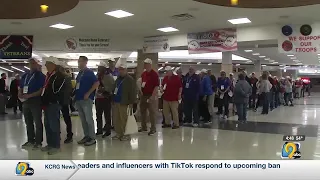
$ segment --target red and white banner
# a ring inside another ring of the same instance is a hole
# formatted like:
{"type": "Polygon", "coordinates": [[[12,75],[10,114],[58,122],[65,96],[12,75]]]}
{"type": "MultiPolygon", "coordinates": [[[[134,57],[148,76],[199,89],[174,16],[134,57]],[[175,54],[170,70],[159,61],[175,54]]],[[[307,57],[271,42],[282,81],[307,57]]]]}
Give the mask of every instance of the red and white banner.
{"type": "Polygon", "coordinates": [[[312,26],[306,27],[310,29],[303,29],[306,25],[301,26],[297,25],[290,26],[288,25],[283,27],[282,31],[283,31],[279,38],[278,39],[278,48],[280,53],[286,53],[290,54],[291,53],[319,53],[320,51],[320,35],[319,31],[312,31],[312,26]],[[283,28],[285,27],[286,29],[283,28]]]}
{"type": "Polygon", "coordinates": [[[194,33],[189,33],[187,38],[188,42],[188,48],[189,54],[211,53],[214,52],[235,51],[237,50],[237,33],[236,29],[232,28],[228,29],[224,29],[214,30],[206,32],[194,33]]]}

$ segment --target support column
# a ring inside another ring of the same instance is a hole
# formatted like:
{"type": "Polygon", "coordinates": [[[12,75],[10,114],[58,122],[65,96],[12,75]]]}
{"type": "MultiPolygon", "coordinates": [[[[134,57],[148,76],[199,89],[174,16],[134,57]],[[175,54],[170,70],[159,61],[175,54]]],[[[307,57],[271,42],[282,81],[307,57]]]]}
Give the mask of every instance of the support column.
{"type": "Polygon", "coordinates": [[[229,73],[233,73],[232,55],[232,53],[230,52],[222,52],[222,59],[221,70],[225,71],[228,77],[229,73]]]}
{"type": "Polygon", "coordinates": [[[256,75],[256,77],[260,77],[262,75],[261,70],[262,72],[261,65],[261,61],[260,60],[256,60],[255,62],[254,60],[254,71],[256,75]]]}
{"type": "Polygon", "coordinates": [[[143,51],[141,50],[136,51],[138,52],[137,59],[137,66],[136,75],[137,79],[140,77],[144,69],[144,60],[148,58],[152,60],[152,65],[154,70],[157,71],[158,71],[158,53],[143,53],[143,51]]]}

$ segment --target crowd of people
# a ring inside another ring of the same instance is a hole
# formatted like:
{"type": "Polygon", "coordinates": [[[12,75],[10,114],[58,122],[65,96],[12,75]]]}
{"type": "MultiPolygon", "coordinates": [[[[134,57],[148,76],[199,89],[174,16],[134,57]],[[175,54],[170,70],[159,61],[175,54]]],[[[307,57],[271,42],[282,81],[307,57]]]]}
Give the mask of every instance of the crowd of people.
{"type": "Polygon", "coordinates": [[[12,98],[16,102],[14,112],[19,108],[23,113],[26,125],[27,135],[27,142],[21,146],[25,148],[40,149],[50,155],[60,152],[60,112],[62,112],[66,126],[67,136],[63,143],[69,143],[73,142],[72,124],[70,112],[77,111],[81,121],[84,137],[76,143],[80,145],[88,146],[95,145],[97,136],[110,137],[113,128],[115,132],[113,140],[125,141],[130,140],[130,135],[125,133],[128,116],[128,112],[135,112],[138,121],[141,121],[141,127],[137,132],[148,132],[149,136],[155,135],[159,109],[158,107],[159,93],[163,102],[163,128],[179,129],[181,125],[198,127],[201,122],[205,124],[210,123],[217,114],[221,121],[227,120],[230,114],[229,109],[238,116],[239,123],[247,123],[247,108],[255,111],[262,106],[261,114],[266,114],[281,105],[288,106],[293,106],[293,93],[297,84],[289,77],[279,79],[271,76],[269,72],[263,72],[259,78],[254,72],[249,75],[245,72],[239,72],[237,80],[231,72],[228,77],[226,71],[222,71],[217,79],[210,70],[202,69],[198,74],[192,66],[184,76],[181,69],[175,70],[167,65],[165,76],[160,84],[159,74],[152,67],[152,60],[147,58],[144,62],[144,70],[139,79],[128,74],[126,63],[116,65],[115,60],[109,60],[107,64],[103,62],[99,64],[97,75],[87,67],[88,58],[84,56],[79,56],[78,65],[80,71],[74,81],[65,64],[54,57],[47,58],[44,65],[48,71],[45,76],[41,71],[41,66],[39,61],[33,58],[29,60],[30,71],[23,74],[21,78],[17,75],[15,80],[11,84],[12,94],[16,94],[12,98]],[[47,145],[42,147],[43,137],[43,126],[46,134],[47,145]],[[93,105],[96,110],[96,128],[93,117],[93,105]],[[146,125],[150,121],[150,128],[146,125]],[[217,113],[214,108],[218,107],[217,113]],[[44,115],[44,121],[41,120],[44,115]]]}

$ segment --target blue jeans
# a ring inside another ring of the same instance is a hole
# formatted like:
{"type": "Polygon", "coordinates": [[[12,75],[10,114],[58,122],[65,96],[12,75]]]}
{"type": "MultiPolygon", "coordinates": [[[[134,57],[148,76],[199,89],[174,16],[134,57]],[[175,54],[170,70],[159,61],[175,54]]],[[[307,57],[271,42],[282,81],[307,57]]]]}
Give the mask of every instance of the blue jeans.
{"type": "Polygon", "coordinates": [[[54,148],[60,148],[60,113],[61,107],[58,103],[56,104],[51,104],[47,106],[46,107],[44,111],[44,124],[46,132],[47,143],[49,147],[54,148]]]}
{"type": "Polygon", "coordinates": [[[238,121],[247,121],[247,109],[248,103],[236,103],[237,112],[238,116],[238,121]]]}
{"type": "Polygon", "coordinates": [[[80,119],[81,119],[84,136],[88,138],[95,139],[95,130],[93,116],[92,108],[93,106],[93,100],[89,99],[87,100],[82,100],[76,101],[76,103],[75,104],[79,114],[80,119]]]}
{"type": "Polygon", "coordinates": [[[263,103],[262,102],[263,106],[262,113],[267,114],[268,114],[269,110],[269,106],[270,102],[269,104],[270,97],[269,93],[265,93],[265,92],[261,94],[261,98],[263,103]]]}

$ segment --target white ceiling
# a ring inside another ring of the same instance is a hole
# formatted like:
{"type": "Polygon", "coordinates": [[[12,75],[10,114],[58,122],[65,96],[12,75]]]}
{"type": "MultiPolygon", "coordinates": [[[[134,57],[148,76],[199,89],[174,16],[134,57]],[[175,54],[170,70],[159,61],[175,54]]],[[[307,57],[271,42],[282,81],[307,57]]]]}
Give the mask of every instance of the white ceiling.
{"type": "MultiPolygon", "coordinates": [[[[30,34],[43,37],[57,37],[86,36],[90,37],[95,36],[100,36],[113,38],[116,37],[127,38],[129,43],[135,43],[133,41],[148,36],[168,34],[174,33],[163,33],[155,30],[162,27],[171,26],[181,30],[177,33],[197,32],[220,28],[265,25],[291,23],[311,23],[316,21],[320,21],[320,16],[314,16],[319,12],[320,5],[309,6],[303,7],[271,9],[246,9],[214,6],[200,3],[189,0],[108,0],[91,1],[82,1],[72,10],[66,13],[52,17],[28,20],[0,20],[0,34],[30,34]],[[134,16],[120,19],[115,18],[105,15],[104,13],[119,9],[124,10],[134,14],[134,16]],[[230,24],[227,20],[242,17],[247,17],[253,22],[250,24],[237,26],[230,24]],[[171,19],[171,16],[188,12],[196,18],[188,21],[179,21],[171,19]],[[67,30],[61,30],[49,28],[49,26],[58,23],[62,23],[74,26],[75,27],[67,30]],[[11,22],[21,22],[21,25],[15,25],[11,22]]],[[[278,53],[277,48],[250,48],[255,52],[279,62],[279,64],[296,64],[290,58],[285,55],[278,53]]],[[[40,57],[53,56],[69,59],[76,59],[80,53],[76,54],[69,54],[61,52],[50,52],[49,49],[45,52],[38,52],[40,57]]],[[[304,64],[319,64],[317,55],[304,54],[300,54],[295,56],[304,64]]],[[[117,57],[125,53],[113,52],[105,53],[86,55],[92,59],[105,59],[117,57]]],[[[240,48],[235,54],[251,59],[261,59],[249,53],[244,52],[241,43],[240,48]]],[[[194,58],[203,61],[207,61],[207,58],[194,58]]],[[[167,57],[169,60],[173,57],[167,57]]],[[[46,43],[50,44],[50,40],[46,43]]],[[[267,63],[268,61],[262,62],[267,63]]]]}

